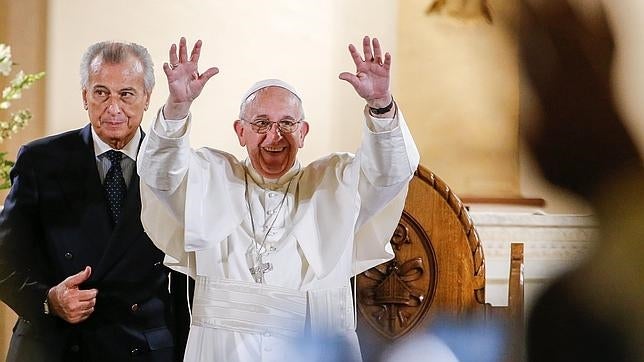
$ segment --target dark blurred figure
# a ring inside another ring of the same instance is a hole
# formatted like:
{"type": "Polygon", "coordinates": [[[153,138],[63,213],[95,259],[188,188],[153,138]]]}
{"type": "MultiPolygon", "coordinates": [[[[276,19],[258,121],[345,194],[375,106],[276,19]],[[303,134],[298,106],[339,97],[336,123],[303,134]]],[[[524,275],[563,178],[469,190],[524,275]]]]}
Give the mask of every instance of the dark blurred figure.
{"type": "Polygon", "coordinates": [[[544,175],[549,181],[582,196],[593,206],[600,225],[600,236],[593,254],[578,267],[555,281],[537,301],[528,321],[527,342],[528,361],[644,361],[644,268],[644,224],[644,176],[642,159],[616,108],[611,89],[610,78],[613,49],[613,38],[604,14],[593,20],[581,19],[565,0],[541,1],[539,6],[532,6],[523,0],[520,35],[521,55],[524,67],[539,105],[539,113],[530,121],[535,122],[527,135],[527,140],[544,175]]]}

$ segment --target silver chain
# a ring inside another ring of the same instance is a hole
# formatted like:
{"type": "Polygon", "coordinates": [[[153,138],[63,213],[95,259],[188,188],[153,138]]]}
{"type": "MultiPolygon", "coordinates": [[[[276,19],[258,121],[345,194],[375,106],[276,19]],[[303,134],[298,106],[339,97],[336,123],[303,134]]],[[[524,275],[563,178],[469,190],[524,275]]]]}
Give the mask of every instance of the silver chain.
{"type": "MultiPolygon", "coordinates": [[[[272,230],[276,221],[278,218],[282,209],[294,178],[290,179],[283,197],[279,205],[277,212],[270,225],[263,237],[261,243],[258,243],[256,237],[256,232],[253,214],[250,199],[250,193],[248,179],[248,173],[245,168],[245,195],[251,223],[252,235],[252,241],[254,245],[254,249],[256,254],[253,261],[257,266],[261,266],[262,262],[262,257],[268,252],[265,245],[268,236],[272,230]]],[[[251,268],[251,272],[256,267],[254,264],[251,268]]],[[[271,270],[272,266],[267,271],[271,270]]],[[[262,276],[261,281],[263,278],[263,271],[262,276]]]]}

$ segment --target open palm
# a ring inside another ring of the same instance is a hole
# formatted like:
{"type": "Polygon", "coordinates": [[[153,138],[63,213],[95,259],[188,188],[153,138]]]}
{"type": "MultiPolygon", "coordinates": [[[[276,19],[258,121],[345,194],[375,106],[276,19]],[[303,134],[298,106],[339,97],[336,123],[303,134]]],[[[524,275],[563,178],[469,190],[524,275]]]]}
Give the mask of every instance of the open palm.
{"type": "Polygon", "coordinates": [[[172,44],[169,51],[169,63],[164,63],[163,68],[167,78],[169,91],[169,96],[164,111],[167,117],[173,119],[177,117],[181,118],[186,115],[192,102],[198,97],[208,80],[213,76],[219,72],[218,68],[214,67],[210,68],[203,73],[199,75],[198,66],[202,43],[201,40],[197,41],[193,48],[189,58],[187,54],[186,40],[183,36],[180,40],[178,50],[176,44],[172,44]]]}
{"type": "Polygon", "coordinates": [[[378,39],[374,37],[373,43],[367,35],[363,39],[363,51],[364,59],[353,44],[349,44],[349,51],[356,66],[356,73],[342,72],[339,77],[352,85],[358,94],[369,103],[370,106],[378,108],[384,107],[391,101],[391,97],[389,89],[390,79],[391,57],[389,53],[385,53],[383,57],[381,48],[378,39]]]}

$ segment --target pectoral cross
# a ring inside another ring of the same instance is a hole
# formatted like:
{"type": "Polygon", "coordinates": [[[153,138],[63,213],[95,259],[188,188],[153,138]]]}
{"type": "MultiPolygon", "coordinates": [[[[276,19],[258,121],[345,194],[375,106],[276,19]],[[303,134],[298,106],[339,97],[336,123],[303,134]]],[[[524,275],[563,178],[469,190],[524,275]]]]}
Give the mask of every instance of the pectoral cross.
{"type": "Polygon", "coordinates": [[[260,257],[259,261],[259,265],[249,268],[250,271],[256,283],[260,283],[260,284],[264,282],[264,274],[269,271],[273,270],[272,264],[268,262],[264,263],[262,261],[260,257]]]}

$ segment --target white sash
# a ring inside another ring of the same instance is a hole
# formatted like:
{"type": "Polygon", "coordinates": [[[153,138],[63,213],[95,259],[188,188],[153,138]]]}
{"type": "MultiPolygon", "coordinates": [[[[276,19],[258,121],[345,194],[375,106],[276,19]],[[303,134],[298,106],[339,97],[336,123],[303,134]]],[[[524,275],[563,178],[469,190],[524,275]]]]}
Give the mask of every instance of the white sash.
{"type": "Polygon", "coordinates": [[[192,324],[204,327],[222,329],[236,332],[260,334],[280,335],[287,337],[301,337],[305,330],[307,299],[306,292],[262,284],[231,280],[217,280],[203,276],[197,276],[195,287],[193,306],[192,324]]]}

